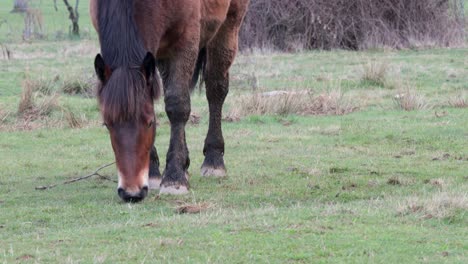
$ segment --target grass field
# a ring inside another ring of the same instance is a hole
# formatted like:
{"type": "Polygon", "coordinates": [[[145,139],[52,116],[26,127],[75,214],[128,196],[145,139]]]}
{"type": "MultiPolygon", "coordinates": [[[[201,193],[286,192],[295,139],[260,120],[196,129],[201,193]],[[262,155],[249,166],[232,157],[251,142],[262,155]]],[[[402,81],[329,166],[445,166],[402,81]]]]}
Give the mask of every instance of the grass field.
{"type": "MultiPolygon", "coordinates": [[[[81,41],[35,41],[31,43],[12,41],[7,44],[13,59],[7,60],[0,55],[0,262],[9,263],[338,263],[468,263],[468,257],[468,97],[468,48],[393,51],[379,50],[364,52],[337,51],[284,54],[264,51],[240,55],[232,69],[231,93],[226,103],[224,129],[228,177],[224,179],[201,179],[199,169],[203,160],[202,149],[208,121],[208,109],[205,96],[197,91],[192,95],[192,110],[201,120],[187,124],[188,143],[191,155],[191,194],[181,197],[159,196],[153,191],[143,203],[123,204],[117,196],[115,183],[95,177],[87,180],[42,191],[34,187],[58,183],[93,172],[98,166],[114,161],[107,130],[102,127],[95,99],[89,96],[67,94],[64,87],[92,87],[93,73],[92,62],[99,49],[94,36],[81,41]],[[310,107],[302,98],[302,105],[261,95],[272,91],[295,92],[332,107],[348,110],[343,116],[318,107],[318,115],[304,115],[294,109],[310,107]],[[17,113],[22,91],[28,87],[35,87],[33,97],[38,105],[52,97],[50,111],[28,118],[17,113]],[[284,104],[278,113],[274,107],[254,108],[271,99],[284,104]],[[199,207],[199,214],[179,213],[183,206],[199,207]]],[[[159,101],[156,105],[160,125],[156,142],[163,164],[169,140],[169,122],[159,101]]],[[[101,173],[115,178],[115,168],[110,167],[101,173]]],[[[81,19],[88,24],[85,9],[81,19]]],[[[2,2],[0,10],[9,8],[2,2]]]]}

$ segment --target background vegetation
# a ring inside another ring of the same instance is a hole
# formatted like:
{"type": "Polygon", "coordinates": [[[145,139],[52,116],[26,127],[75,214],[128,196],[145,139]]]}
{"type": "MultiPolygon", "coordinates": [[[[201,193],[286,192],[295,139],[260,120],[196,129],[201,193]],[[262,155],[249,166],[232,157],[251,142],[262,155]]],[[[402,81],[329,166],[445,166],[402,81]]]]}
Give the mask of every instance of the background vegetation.
{"type": "Polygon", "coordinates": [[[366,0],[293,0],[289,1],[275,0],[252,0],[241,35],[241,48],[254,48],[263,47],[289,51],[308,49],[331,49],[335,48],[354,49],[365,49],[379,47],[401,48],[422,47],[446,47],[463,45],[465,38],[465,27],[464,0],[384,0],[380,1],[366,0]]]}
{"type": "MultiPolygon", "coordinates": [[[[93,172],[97,168],[114,160],[107,132],[102,126],[93,92],[95,79],[91,62],[100,49],[90,25],[85,0],[79,5],[81,38],[70,37],[70,21],[62,5],[56,13],[52,1],[42,1],[39,6],[44,16],[44,33],[42,37],[23,40],[23,15],[11,14],[12,2],[0,2],[0,20],[6,19],[11,30],[3,24],[0,28],[0,130],[0,263],[151,263],[158,262],[181,263],[395,263],[467,263],[468,157],[468,61],[466,43],[458,47],[429,49],[419,46],[399,50],[387,48],[358,51],[341,50],[282,53],[269,48],[254,49],[239,55],[231,72],[231,91],[225,108],[223,125],[226,142],[226,160],[229,176],[225,179],[202,179],[198,172],[203,159],[202,150],[208,122],[208,107],[203,93],[195,92],[192,97],[193,112],[187,128],[187,138],[191,156],[191,194],[183,197],[161,196],[154,192],[141,204],[122,204],[116,194],[116,184],[102,177],[41,191],[34,188],[64,181],[93,172]]],[[[155,104],[158,114],[157,146],[164,165],[170,132],[162,101],[155,104]]],[[[110,167],[100,172],[106,177],[115,179],[115,168],[110,167]]]]}

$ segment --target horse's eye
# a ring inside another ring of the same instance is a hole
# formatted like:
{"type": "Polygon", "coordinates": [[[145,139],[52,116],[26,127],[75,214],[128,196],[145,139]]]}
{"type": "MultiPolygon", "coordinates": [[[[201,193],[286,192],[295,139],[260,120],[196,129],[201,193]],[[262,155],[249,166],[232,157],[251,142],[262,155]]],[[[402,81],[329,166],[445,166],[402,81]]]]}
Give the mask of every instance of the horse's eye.
{"type": "Polygon", "coordinates": [[[148,128],[151,128],[154,124],[154,120],[151,120],[148,125],[148,128]]]}

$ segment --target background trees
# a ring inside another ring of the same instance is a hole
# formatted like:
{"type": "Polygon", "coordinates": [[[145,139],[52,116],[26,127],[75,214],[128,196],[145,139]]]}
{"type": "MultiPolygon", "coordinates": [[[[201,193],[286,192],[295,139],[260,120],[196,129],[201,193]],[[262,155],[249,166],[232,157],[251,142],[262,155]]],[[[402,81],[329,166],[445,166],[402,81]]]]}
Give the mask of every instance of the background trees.
{"type": "Polygon", "coordinates": [[[401,48],[424,45],[437,46],[451,46],[460,44],[465,41],[464,30],[465,26],[463,0],[382,0],[378,1],[370,0],[251,0],[250,8],[241,33],[241,48],[269,47],[286,51],[298,49],[330,49],[334,48],[357,49],[363,49],[378,46],[386,46],[394,48],[401,48]]]}

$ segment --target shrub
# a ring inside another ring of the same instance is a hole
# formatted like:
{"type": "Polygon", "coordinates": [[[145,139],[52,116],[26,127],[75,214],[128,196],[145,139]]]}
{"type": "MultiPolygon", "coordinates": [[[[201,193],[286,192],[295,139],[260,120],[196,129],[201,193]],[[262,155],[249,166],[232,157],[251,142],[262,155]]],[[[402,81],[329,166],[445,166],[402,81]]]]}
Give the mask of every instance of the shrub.
{"type": "Polygon", "coordinates": [[[388,64],[384,62],[379,62],[371,61],[364,65],[363,66],[363,72],[361,78],[361,82],[368,83],[372,85],[380,86],[383,87],[386,85],[387,79],[388,67],[389,69],[388,64]]]}
{"type": "Polygon", "coordinates": [[[430,108],[430,106],[424,96],[418,93],[408,85],[405,86],[402,91],[394,97],[394,101],[398,109],[401,109],[406,111],[410,111],[426,109],[430,108]]]}
{"type": "Polygon", "coordinates": [[[394,48],[407,48],[430,45],[449,46],[462,44],[465,40],[464,28],[465,24],[463,4],[463,0],[383,0],[379,1],[368,0],[252,0],[240,34],[240,49],[259,48],[273,48],[285,51],[294,51],[300,49],[330,49],[334,48],[361,49],[386,46],[394,48]]]}

